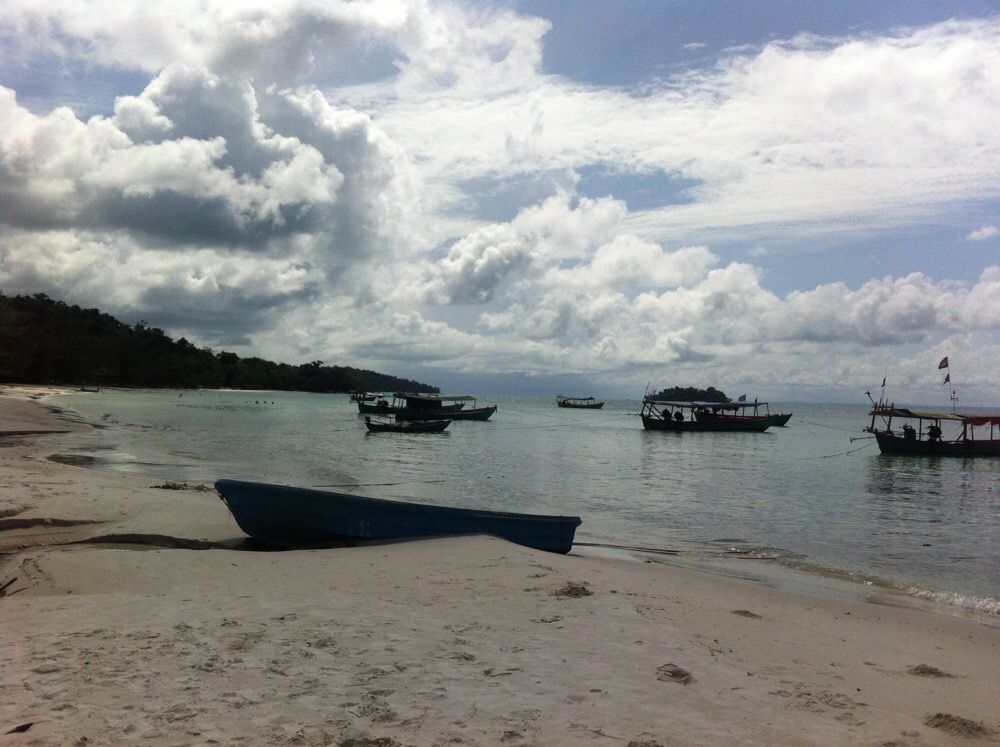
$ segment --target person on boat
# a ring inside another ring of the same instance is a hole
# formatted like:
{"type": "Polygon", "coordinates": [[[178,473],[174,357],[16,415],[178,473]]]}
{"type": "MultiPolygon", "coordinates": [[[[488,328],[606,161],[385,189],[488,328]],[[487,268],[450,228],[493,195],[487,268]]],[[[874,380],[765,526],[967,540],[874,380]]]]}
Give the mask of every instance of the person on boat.
{"type": "Polygon", "coordinates": [[[940,427],[936,424],[932,424],[927,428],[928,438],[931,441],[940,441],[942,437],[942,432],[940,427]]]}
{"type": "Polygon", "coordinates": [[[903,428],[903,435],[904,439],[912,441],[916,440],[916,432],[913,426],[904,423],[903,428]]]}
{"type": "Polygon", "coordinates": [[[679,422],[684,420],[684,416],[682,411],[681,410],[677,410],[674,414],[674,419],[679,422]]]}

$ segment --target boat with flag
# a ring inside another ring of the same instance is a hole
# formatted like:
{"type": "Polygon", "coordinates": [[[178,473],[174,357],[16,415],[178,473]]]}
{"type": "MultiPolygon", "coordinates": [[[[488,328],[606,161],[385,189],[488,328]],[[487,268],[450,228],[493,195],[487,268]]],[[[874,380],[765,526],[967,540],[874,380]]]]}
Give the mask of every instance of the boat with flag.
{"type": "Polygon", "coordinates": [[[1000,457],[1000,413],[958,412],[937,412],[898,407],[894,404],[874,403],[870,415],[872,419],[865,431],[874,435],[882,454],[919,456],[964,457],[1000,457]]]}
{"type": "Polygon", "coordinates": [[[882,454],[897,455],[948,457],[1000,457],[1000,412],[970,411],[961,412],[957,410],[958,397],[952,379],[948,356],[938,363],[938,369],[949,369],[942,383],[949,385],[952,412],[927,411],[898,406],[885,400],[886,378],[882,382],[882,394],[877,402],[866,392],[872,407],[870,412],[871,422],[864,430],[874,436],[882,454]]]}

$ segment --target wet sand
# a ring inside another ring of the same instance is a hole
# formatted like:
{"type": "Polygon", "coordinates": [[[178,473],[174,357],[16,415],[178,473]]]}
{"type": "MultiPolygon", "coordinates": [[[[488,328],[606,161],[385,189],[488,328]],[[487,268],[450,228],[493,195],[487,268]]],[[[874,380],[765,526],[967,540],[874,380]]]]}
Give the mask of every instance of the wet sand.
{"type": "Polygon", "coordinates": [[[756,581],[677,567],[660,558],[606,557],[582,550],[566,556],[543,553],[482,536],[319,550],[256,552],[243,549],[243,535],[214,491],[136,475],[120,475],[47,459],[86,443],[89,427],[47,410],[39,399],[45,389],[7,388],[0,395],[0,597],[0,745],[107,745],[140,742],[151,745],[632,745],[937,745],[990,743],[1000,739],[1000,620],[960,618],[912,606],[884,591],[859,591],[857,600],[794,593],[756,581]]]}

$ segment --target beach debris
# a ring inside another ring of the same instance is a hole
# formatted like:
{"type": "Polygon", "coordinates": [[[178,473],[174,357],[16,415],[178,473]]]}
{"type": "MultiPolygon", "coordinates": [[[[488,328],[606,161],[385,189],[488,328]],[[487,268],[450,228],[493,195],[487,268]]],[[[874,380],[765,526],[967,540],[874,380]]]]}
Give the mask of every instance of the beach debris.
{"type": "Polygon", "coordinates": [[[761,619],[761,616],[749,610],[743,609],[733,610],[732,613],[739,616],[756,619],[761,619]]]}
{"type": "Polygon", "coordinates": [[[511,668],[503,670],[498,670],[493,667],[482,670],[485,676],[493,678],[498,677],[509,676],[515,672],[520,671],[520,667],[511,668]]]}
{"type": "Polygon", "coordinates": [[[953,678],[954,676],[935,667],[925,664],[920,664],[908,668],[907,671],[912,675],[939,678],[953,678]]]}
{"type": "Polygon", "coordinates": [[[562,616],[558,615],[553,615],[544,617],[536,618],[532,618],[532,622],[539,623],[553,623],[563,620],[562,616]]]}
{"type": "Polygon", "coordinates": [[[174,490],[189,490],[203,492],[208,492],[215,489],[203,484],[196,484],[190,485],[185,482],[179,483],[171,481],[167,481],[160,485],[156,485],[150,486],[155,489],[174,490]]]}
{"type": "Polygon", "coordinates": [[[17,579],[16,575],[8,581],[2,585],[0,585],[0,597],[10,596],[14,594],[24,590],[24,588],[18,589],[8,592],[7,590],[17,579]]]}
{"type": "Polygon", "coordinates": [[[355,738],[349,738],[343,741],[339,742],[340,747],[401,747],[401,743],[390,737],[359,737],[355,738]]]}
{"type": "Polygon", "coordinates": [[[28,731],[34,724],[34,722],[29,722],[13,728],[4,733],[7,734],[24,733],[28,731]]]}
{"type": "Polygon", "coordinates": [[[924,724],[930,727],[940,729],[953,736],[976,738],[993,736],[993,732],[985,726],[977,722],[950,714],[942,713],[936,713],[925,718],[924,724]]]}
{"type": "Polygon", "coordinates": [[[553,596],[577,598],[588,596],[594,593],[588,588],[586,583],[579,583],[569,582],[561,588],[553,592],[553,596]]]}
{"type": "Polygon", "coordinates": [[[657,668],[657,679],[663,681],[668,681],[686,685],[692,683],[694,679],[690,672],[673,663],[668,663],[657,668]]]}

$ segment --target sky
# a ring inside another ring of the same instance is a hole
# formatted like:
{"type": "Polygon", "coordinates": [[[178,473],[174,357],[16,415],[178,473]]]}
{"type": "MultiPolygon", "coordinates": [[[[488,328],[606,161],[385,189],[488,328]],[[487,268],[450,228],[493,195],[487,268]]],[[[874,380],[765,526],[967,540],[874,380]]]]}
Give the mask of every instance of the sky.
{"type": "Polygon", "coordinates": [[[964,406],[1000,406],[1000,3],[969,0],[604,1],[264,0],[5,0],[0,5],[0,293],[39,294],[151,326],[205,348],[297,364],[317,360],[415,379],[454,394],[640,398],[648,388],[694,385],[776,402],[866,402],[866,390],[900,403],[950,406],[951,386],[964,406]]]}

